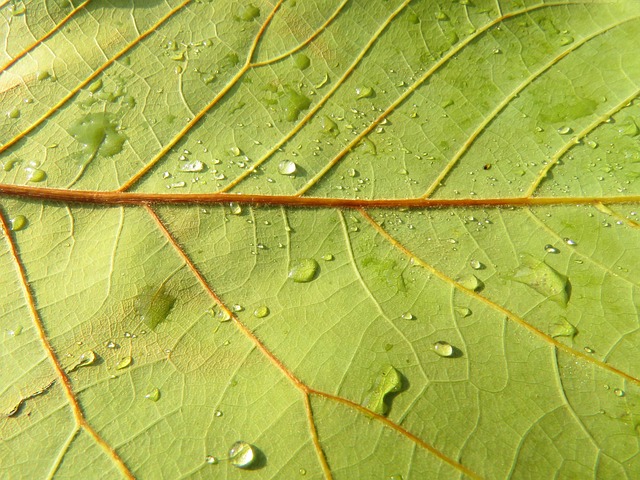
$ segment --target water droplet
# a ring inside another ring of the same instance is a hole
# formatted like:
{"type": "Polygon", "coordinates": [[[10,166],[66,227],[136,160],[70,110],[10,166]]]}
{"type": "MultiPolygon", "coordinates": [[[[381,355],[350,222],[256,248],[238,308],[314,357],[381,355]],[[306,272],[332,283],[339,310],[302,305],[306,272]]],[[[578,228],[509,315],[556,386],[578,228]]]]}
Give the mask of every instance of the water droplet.
{"type": "Polygon", "coordinates": [[[592,354],[595,352],[591,347],[585,346],[584,349],[585,353],[592,354]]]}
{"type": "Polygon", "coordinates": [[[281,97],[279,101],[282,102],[286,120],[292,122],[297,120],[301,112],[307,110],[311,104],[311,99],[290,87],[285,87],[285,95],[281,97]]]}
{"type": "Polygon", "coordinates": [[[47,175],[44,171],[38,168],[30,167],[26,167],[25,170],[27,174],[26,180],[30,182],[35,182],[33,183],[41,182],[45,180],[47,175]]]}
{"type": "Polygon", "coordinates": [[[296,67],[301,70],[304,70],[310,66],[310,60],[308,56],[304,54],[300,53],[295,55],[294,54],[293,60],[296,67]]]}
{"type": "Polygon", "coordinates": [[[13,109],[7,112],[7,117],[11,119],[15,119],[19,118],[21,113],[19,109],[17,108],[13,108],[13,109]]]}
{"type": "Polygon", "coordinates": [[[473,313],[472,312],[469,308],[465,307],[455,307],[454,309],[460,316],[464,318],[469,316],[473,313]]]}
{"type": "Polygon", "coordinates": [[[234,215],[238,215],[242,214],[242,209],[241,205],[235,202],[230,202],[229,206],[232,214],[234,215]]]}
{"type": "Polygon", "coordinates": [[[521,265],[518,267],[510,278],[514,281],[524,284],[528,286],[542,295],[558,303],[562,306],[566,306],[570,297],[570,284],[567,278],[545,263],[527,254],[521,254],[520,259],[521,265]]]}
{"type": "Polygon", "coordinates": [[[596,141],[592,140],[587,140],[586,143],[590,148],[595,149],[598,147],[598,143],[596,141]]]}
{"type": "Polygon", "coordinates": [[[256,453],[253,447],[249,443],[242,441],[236,441],[229,450],[229,459],[232,465],[239,468],[247,468],[252,465],[256,458],[256,453]]]}
{"type": "Polygon", "coordinates": [[[266,306],[260,306],[254,310],[253,315],[257,318],[263,318],[269,315],[270,312],[268,307],[266,306]]]}
{"type": "Polygon", "coordinates": [[[12,16],[18,16],[22,15],[27,12],[26,11],[26,5],[21,1],[15,1],[11,3],[9,7],[9,11],[12,16]]]}
{"type": "Polygon", "coordinates": [[[403,476],[399,474],[394,474],[389,477],[389,480],[403,480],[403,476]]]}
{"type": "Polygon", "coordinates": [[[472,274],[468,274],[462,276],[458,278],[458,283],[469,290],[476,291],[482,289],[484,285],[482,281],[472,274]]]}
{"type": "Polygon", "coordinates": [[[206,463],[209,464],[213,465],[218,463],[218,462],[217,458],[211,455],[208,455],[205,459],[206,463]]]}
{"type": "Polygon", "coordinates": [[[249,22],[257,18],[260,14],[259,8],[252,4],[248,4],[239,12],[238,17],[240,20],[249,22]]]}
{"type": "Polygon", "coordinates": [[[36,79],[39,81],[43,81],[48,79],[52,76],[51,75],[48,71],[44,70],[42,71],[38,71],[36,74],[36,79]]]}
{"type": "Polygon", "coordinates": [[[624,390],[617,388],[615,389],[614,390],[614,394],[619,397],[624,397],[625,395],[625,394],[624,390]]]}
{"type": "Polygon", "coordinates": [[[204,163],[198,160],[194,160],[196,161],[190,162],[185,164],[180,167],[180,170],[184,172],[201,172],[204,168],[204,163]]]}
{"type": "Polygon", "coordinates": [[[576,246],[577,244],[578,243],[569,238],[564,238],[564,242],[568,245],[571,246],[576,246]]]}
{"type": "Polygon", "coordinates": [[[131,356],[126,356],[128,357],[123,357],[116,365],[116,369],[120,370],[129,367],[133,362],[133,360],[131,356]]]}
{"type": "Polygon", "coordinates": [[[144,395],[144,398],[153,402],[157,402],[160,398],[160,392],[158,388],[153,388],[150,392],[144,395]]]}
{"type": "Polygon", "coordinates": [[[392,365],[387,365],[381,369],[375,380],[372,388],[368,393],[362,405],[377,414],[385,416],[388,412],[390,407],[386,398],[388,394],[401,391],[402,385],[402,378],[399,372],[392,365]]]}
{"type": "Polygon", "coordinates": [[[620,122],[618,128],[618,132],[623,135],[633,137],[637,136],[640,132],[640,130],[637,125],[635,121],[632,117],[627,117],[624,121],[620,122]]]}
{"type": "Polygon", "coordinates": [[[572,36],[568,35],[562,35],[559,40],[560,45],[563,46],[573,43],[574,39],[572,36]]]}
{"type": "Polygon", "coordinates": [[[278,172],[283,175],[292,175],[296,173],[297,167],[296,163],[290,160],[284,160],[279,163],[278,168],[278,172]]]}
{"type": "Polygon", "coordinates": [[[19,336],[22,332],[23,328],[22,326],[15,327],[17,328],[7,330],[7,335],[11,337],[15,337],[19,336]]]}
{"type": "Polygon", "coordinates": [[[562,135],[566,135],[572,133],[573,131],[571,127],[567,126],[564,126],[557,129],[558,133],[562,135]]]}
{"type": "Polygon", "coordinates": [[[453,356],[454,352],[454,348],[448,343],[443,341],[438,341],[433,344],[432,348],[435,353],[442,357],[449,357],[453,356]]]}
{"type": "Polygon", "coordinates": [[[155,329],[158,324],[166,320],[176,300],[175,296],[171,295],[166,292],[165,284],[164,283],[157,287],[145,287],[142,291],[136,298],[134,302],[135,309],[141,320],[147,324],[151,329],[155,329]]]}
{"type": "Polygon", "coordinates": [[[300,468],[299,470],[299,474],[303,476],[306,475],[307,471],[303,468],[300,468]]]}
{"type": "Polygon", "coordinates": [[[569,322],[564,317],[560,317],[557,322],[552,325],[550,333],[552,337],[566,337],[573,338],[577,333],[576,327],[569,322]]]}
{"type": "Polygon", "coordinates": [[[471,260],[470,263],[471,268],[475,269],[476,270],[480,270],[485,268],[483,264],[479,261],[474,259],[475,260],[471,260]]]}
{"type": "Polygon", "coordinates": [[[333,261],[335,257],[331,254],[326,254],[322,256],[322,259],[325,261],[333,261]]]}
{"type": "Polygon", "coordinates": [[[412,313],[408,312],[401,314],[401,318],[405,320],[415,320],[416,318],[412,313]]]}
{"type": "Polygon", "coordinates": [[[339,129],[336,123],[328,116],[325,115],[321,117],[321,124],[322,132],[335,137],[339,134],[339,129]]]}
{"type": "Polygon", "coordinates": [[[224,414],[223,413],[221,410],[215,410],[214,412],[214,416],[219,418],[220,417],[224,414]]]}
{"type": "Polygon", "coordinates": [[[357,87],[355,90],[356,94],[356,98],[359,99],[369,98],[373,96],[375,92],[374,92],[373,88],[372,88],[368,86],[363,86],[365,87],[357,87]]]}
{"type": "Polygon", "coordinates": [[[435,18],[440,21],[445,21],[449,20],[449,19],[448,15],[445,12],[439,11],[435,13],[435,18]]]}
{"type": "Polygon", "coordinates": [[[293,263],[288,275],[295,283],[306,283],[312,281],[316,277],[319,267],[319,265],[316,260],[308,258],[297,260],[293,263]]]}
{"type": "Polygon", "coordinates": [[[16,215],[14,218],[10,219],[10,229],[13,231],[19,231],[27,227],[28,222],[27,218],[23,215],[16,215]]]}
{"type": "Polygon", "coordinates": [[[545,245],[544,249],[547,253],[556,254],[560,253],[559,249],[556,248],[552,245],[550,244],[546,244],[548,245],[545,245]]]}

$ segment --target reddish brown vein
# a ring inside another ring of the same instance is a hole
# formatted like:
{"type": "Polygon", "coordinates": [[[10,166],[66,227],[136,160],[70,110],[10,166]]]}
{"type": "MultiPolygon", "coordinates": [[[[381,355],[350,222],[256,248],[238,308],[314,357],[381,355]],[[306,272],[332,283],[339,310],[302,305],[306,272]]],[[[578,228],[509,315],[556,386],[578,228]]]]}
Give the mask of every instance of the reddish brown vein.
{"type": "Polygon", "coordinates": [[[319,440],[319,438],[313,415],[313,411],[310,399],[309,389],[305,387],[304,398],[305,408],[309,425],[312,432],[312,438],[317,455],[326,480],[332,480],[333,476],[325,455],[319,440]]]}
{"type": "Polygon", "coordinates": [[[556,348],[565,352],[586,362],[615,374],[637,385],[640,385],[640,379],[609,364],[594,358],[586,353],[576,350],[562,343],[533,326],[517,315],[476,292],[465,287],[428,263],[423,260],[402,244],[397,240],[367,213],[364,209],[360,209],[361,214],[383,238],[409,258],[414,260],[418,264],[443,281],[449,284],[463,293],[487,305],[491,308],[499,312],[511,321],[519,325],[556,348]]]}
{"type": "Polygon", "coordinates": [[[91,436],[114,462],[122,474],[129,479],[135,478],[132,473],[114,449],[106,443],[87,421],[80,405],[74,394],[70,381],[58,359],[53,348],[46,335],[45,329],[36,306],[28,278],[15,242],[13,238],[6,217],[0,209],[0,228],[5,237],[21,283],[28,308],[34,322],[39,339],[63,388],[67,400],[71,407],[76,424],[88,432],[91,436]]]}
{"type": "Polygon", "coordinates": [[[57,32],[78,12],[84,8],[91,0],[86,0],[76,7],[68,14],[52,29],[45,34],[40,38],[23,50],[17,55],[5,63],[4,65],[0,66],[0,75],[15,63],[52,36],[57,32]]]}
{"type": "Polygon", "coordinates": [[[225,204],[231,202],[261,206],[281,206],[331,208],[444,208],[467,207],[471,208],[494,207],[528,207],[532,206],[622,204],[640,203],[640,195],[567,197],[456,198],[442,199],[423,198],[401,199],[362,199],[246,194],[223,193],[177,194],[107,191],[68,190],[8,184],[0,184],[0,196],[46,201],[103,205],[138,205],[161,204],[191,205],[202,204],[225,204]]]}
{"type": "Polygon", "coordinates": [[[134,40],[127,45],[119,52],[98,68],[75,87],[66,95],[61,99],[48,111],[23,131],[3,145],[0,146],[0,153],[4,152],[20,141],[41,125],[53,115],[64,105],[73,98],[87,85],[96,78],[110,66],[115,62],[126,54],[142,40],[153,33],[163,24],[193,0],[185,0],[180,4],[171,10],[150,28],[144,32],[134,40]]]}

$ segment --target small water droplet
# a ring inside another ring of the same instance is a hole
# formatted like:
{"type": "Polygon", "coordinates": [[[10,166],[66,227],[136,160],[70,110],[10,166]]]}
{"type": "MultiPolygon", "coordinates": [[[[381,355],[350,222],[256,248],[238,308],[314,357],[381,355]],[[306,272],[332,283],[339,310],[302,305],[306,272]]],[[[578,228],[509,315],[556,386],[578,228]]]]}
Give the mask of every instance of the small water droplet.
{"type": "Polygon", "coordinates": [[[308,258],[297,260],[293,263],[288,275],[295,283],[304,283],[311,282],[316,276],[319,269],[319,265],[316,260],[308,258]]]}
{"type": "Polygon", "coordinates": [[[204,163],[198,160],[194,160],[196,161],[190,162],[185,164],[180,167],[180,170],[184,172],[201,172],[204,168],[204,163]]]}
{"type": "Polygon", "coordinates": [[[7,330],[7,335],[11,337],[15,337],[19,336],[22,332],[23,328],[22,326],[15,327],[17,328],[7,330]]]}
{"type": "Polygon", "coordinates": [[[300,468],[299,470],[299,474],[303,476],[306,475],[307,471],[303,468],[300,468]]]}
{"type": "Polygon", "coordinates": [[[304,70],[310,66],[310,60],[308,56],[304,54],[300,53],[295,55],[294,54],[293,60],[296,67],[301,70],[304,70]]]}
{"type": "Polygon", "coordinates": [[[373,88],[372,88],[368,86],[363,86],[365,87],[357,87],[355,90],[357,96],[356,97],[357,99],[361,99],[368,98],[373,96],[375,92],[374,92],[373,88]]]}
{"type": "Polygon", "coordinates": [[[292,175],[296,173],[297,167],[296,163],[290,160],[284,160],[279,163],[278,168],[278,172],[283,175],[292,175]]]}
{"type": "Polygon", "coordinates": [[[624,390],[617,388],[615,389],[614,390],[614,394],[619,397],[624,397],[625,395],[625,394],[624,390]]]}
{"type": "Polygon", "coordinates": [[[443,341],[438,341],[433,344],[432,348],[435,353],[442,357],[449,357],[453,356],[454,352],[454,348],[448,343],[443,341]]]}
{"type": "Polygon", "coordinates": [[[407,320],[415,320],[416,318],[413,314],[409,312],[406,312],[401,315],[401,317],[402,319],[407,320]]]}
{"type": "Polygon", "coordinates": [[[363,406],[377,414],[382,415],[386,415],[390,407],[385,397],[391,393],[399,392],[402,388],[402,377],[399,372],[392,365],[385,365],[378,374],[375,380],[372,388],[368,393],[363,402],[363,406]]]}
{"type": "Polygon", "coordinates": [[[252,445],[243,441],[236,441],[231,447],[229,451],[229,459],[232,465],[239,468],[247,468],[252,465],[256,458],[256,453],[252,445]]]}
{"type": "Polygon", "coordinates": [[[575,326],[568,322],[565,317],[560,317],[557,322],[551,325],[551,333],[550,331],[552,337],[566,337],[573,338],[578,332],[575,326]]]}
{"type": "Polygon", "coordinates": [[[18,231],[22,230],[26,227],[28,223],[27,218],[23,215],[16,215],[14,218],[10,219],[10,229],[13,231],[18,231]]]}
{"type": "Polygon", "coordinates": [[[471,268],[475,269],[476,270],[480,270],[485,268],[483,264],[479,261],[474,259],[475,260],[471,260],[470,263],[471,268]]]}
{"type": "Polygon", "coordinates": [[[105,347],[111,349],[119,348],[119,347],[114,341],[110,340],[105,343],[105,347]]]}
{"type": "Polygon", "coordinates": [[[158,388],[153,388],[151,391],[146,394],[145,394],[144,398],[153,402],[157,402],[160,398],[160,392],[158,388]]]}
{"type": "Polygon", "coordinates": [[[568,245],[571,246],[576,246],[577,244],[578,243],[569,238],[564,238],[564,242],[568,245]]]}
{"type": "Polygon", "coordinates": [[[559,40],[560,45],[563,46],[573,43],[574,39],[572,36],[568,35],[562,35],[559,40]]]}
{"type": "Polygon", "coordinates": [[[586,143],[590,148],[595,149],[598,147],[598,143],[596,141],[592,140],[587,140],[586,143]]]}
{"type": "Polygon", "coordinates": [[[223,412],[220,410],[215,410],[214,412],[214,416],[219,418],[219,417],[223,416],[223,412]]]}
{"type": "Polygon", "coordinates": [[[564,126],[557,129],[558,133],[562,135],[566,135],[572,133],[573,131],[571,127],[567,126],[564,126]]]}
{"type": "Polygon", "coordinates": [[[263,318],[269,315],[270,312],[268,307],[263,305],[259,307],[254,310],[253,315],[257,318],[263,318]]]}
{"type": "Polygon", "coordinates": [[[464,318],[469,316],[473,313],[472,312],[469,308],[465,307],[455,307],[454,309],[460,316],[464,318]]]}
{"type": "Polygon", "coordinates": [[[241,205],[235,202],[230,202],[229,206],[232,214],[234,215],[238,215],[242,214],[242,209],[241,205]]]}
{"type": "Polygon", "coordinates": [[[13,109],[7,112],[7,117],[11,119],[15,119],[19,118],[21,113],[19,109],[17,108],[13,108],[13,109]]]}
{"type": "Polygon", "coordinates": [[[218,461],[216,457],[211,455],[208,455],[205,459],[206,463],[209,464],[213,465],[218,463],[218,461]]]}
{"type": "Polygon", "coordinates": [[[116,369],[120,370],[129,367],[133,362],[133,358],[130,356],[126,356],[128,357],[123,357],[116,365],[116,369]]]}
{"type": "Polygon", "coordinates": [[[326,254],[322,256],[322,259],[325,261],[333,261],[335,257],[331,254],[326,254]]]}
{"type": "Polygon", "coordinates": [[[462,276],[458,278],[458,283],[468,290],[477,291],[483,288],[484,285],[482,281],[472,274],[468,274],[462,276]]]}
{"type": "Polygon", "coordinates": [[[552,245],[550,244],[546,244],[548,245],[545,245],[544,249],[547,253],[556,254],[560,253],[560,250],[556,248],[552,245]]]}
{"type": "Polygon", "coordinates": [[[595,352],[591,347],[585,346],[584,349],[585,352],[589,354],[593,354],[595,352]]]}

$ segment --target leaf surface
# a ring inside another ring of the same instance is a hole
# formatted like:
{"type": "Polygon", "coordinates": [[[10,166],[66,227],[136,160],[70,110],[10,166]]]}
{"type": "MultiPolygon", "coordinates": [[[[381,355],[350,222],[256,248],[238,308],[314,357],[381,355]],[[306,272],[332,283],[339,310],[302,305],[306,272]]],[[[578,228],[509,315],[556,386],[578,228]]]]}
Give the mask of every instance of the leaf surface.
{"type": "Polygon", "coordinates": [[[639,58],[640,10],[636,2],[432,1],[338,1],[0,0],[0,224],[0,346],[0,455],[2,476],[32,478],[539,478],[634,478],[640,475],[639,433],[640,339],[638,335],[640,166],[639,58]],[[254,458],[244,470],[227,453],[237,440],[251,445],[254,458]]]}

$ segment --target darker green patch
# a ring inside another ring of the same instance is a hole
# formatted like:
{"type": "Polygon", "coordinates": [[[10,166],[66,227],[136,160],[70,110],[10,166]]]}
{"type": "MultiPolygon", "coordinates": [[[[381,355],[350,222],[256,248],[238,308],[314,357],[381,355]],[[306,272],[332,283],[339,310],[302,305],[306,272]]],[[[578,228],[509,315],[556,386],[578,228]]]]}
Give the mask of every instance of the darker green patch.
{"type": "Polygon", "coordinates": [[[238,19],[244,21],[252,21],[257,18],[260,14],[259,8],[252,4],[249,4],[240,9],[238,13],[238,19]]]}
{"type": "Polygon", "coordinates": [[[552,105],[543,109],[538,117],[544,122],[551,123],[567,122],[593,114],[598,106],[597,102],[591,99],[575,97],[567,98],[562,101],[556,102],[552,105]]]}
{"type": "Polygon", "coordinates": [[[288,121],[296,121],[298,118],[300,113],[308,109],[311,104],[311,99],[287,86],[284,94],[280,99],[280,103],[283,107],[285,115],[285,119],[288,121]]]}
{"type": "Polygon", "coordinates": [[[362,261],[362,266],[368,269],[381,282],[383,282],[401,292],[406,292],[407,290],[404,278],[395,260],[388,259],[384,260],[370,256],[364,258],[362,261]]]}
{"type": "Polygon", "coordinates": [[[71,125],[69,132],[82,146],[84,150],[88,150],[91,154],[100,153],[105,156],[112,156],[122,151],[123,145],[127,138],[118,131],[118,125],[109,114],[102,112],[97,113],[91,113],[86,115],[71,125]]]}
{"type": "Polygon", "coordinates": [[[140,317],[151,329],[155,329],[156,326],[167,318],[177,298],[167,293],[164,284],[157,288],[147,287],[136,297],[135,304],[136,311],[140,317]]]}

